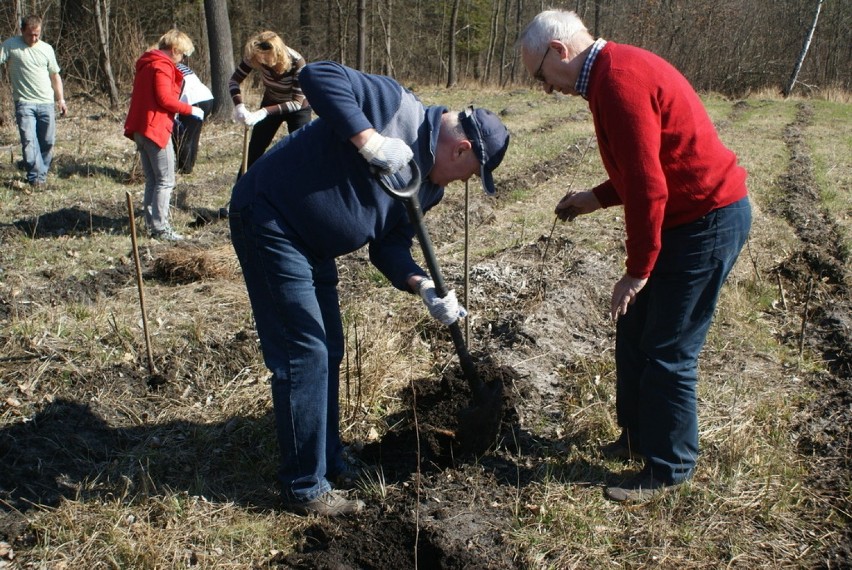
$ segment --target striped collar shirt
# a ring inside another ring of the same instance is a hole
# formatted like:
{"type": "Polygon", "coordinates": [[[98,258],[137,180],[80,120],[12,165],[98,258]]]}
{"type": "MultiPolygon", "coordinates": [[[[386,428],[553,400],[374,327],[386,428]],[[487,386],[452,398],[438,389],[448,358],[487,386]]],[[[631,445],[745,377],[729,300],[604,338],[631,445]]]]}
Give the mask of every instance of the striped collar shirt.
{"type": "Polygon", "coordinates": [[[575,85],[575,91],[585,99],[587,99],[590,75],[592,67],[596,58],[599,53],[607,43],[603,38],[599,38],[594,43],[584,63],[575,85]]]}

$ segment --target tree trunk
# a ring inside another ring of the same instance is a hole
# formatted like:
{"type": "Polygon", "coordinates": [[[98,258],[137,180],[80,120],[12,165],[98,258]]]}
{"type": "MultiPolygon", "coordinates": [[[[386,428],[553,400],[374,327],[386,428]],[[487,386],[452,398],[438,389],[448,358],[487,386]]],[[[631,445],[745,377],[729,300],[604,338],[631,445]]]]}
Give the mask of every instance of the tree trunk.
{"type": "Polygon", "coordinates": [[[452,8],[451,17],[448,33],[448,61],[447,88],[452,87],[457,83],[456,72],[456,29],[458,21],[458,16],[460,0],[454,0],[452,8]]]}
{"type": "Polygon", "coordinates": [[[357,7],[357,44],[356,63],[355,67],[360,70],[364,70],[366,63],[366,54],[367,44],[366,31],[367,15],[366,0],[358,0],[357,7]]]}
{"type": "Polygon", "coordinates": [[[208,30],[211,77],[214,99],[211,115],[216,116],[221,109],[230,108],[225,102],[230,102],[230,96],[228,88],[228,82],[234,70],[234,62],[232,38],[226,0],[204,0],[205,18],[208,30]]]}
{"type": "Polygon", "coordinates": [[[119,100],[119,96],[117,87],[111,65],[109,27],[110,19],[110,0],[94,0],[94,10],[99,44],[103,61],[103,70],[109,87],[110,108],[114,109],[118,106],[119,100]]]}
{"type": "Polygon", "coordinates": [[[382,13],[381,5],[379,5],[378,15],[380,23],[383,29],[385,39],[384,44],[384,50],[385,54],[382,72],[383,73],[394,77],[394,67],[392,57],[392,35],[393,13],[393,0],[387,0],[387,13],[385,17],[382,13]]]}
{"type": "Polygon", "coordinates": [[[296,50],[303,54],[310,51],[312,36],[312,12],[310,0],[300,0],[299,5],[299,46],[296,50]]]}
{"type": "Polygon", "coordinates": [[[600,27],[601,5],[600,7],[601,0],[595,0],[595,9],[594,14],[595,12],[594,35],[595,39],[600,37],[600,27]]]}
{"type": "Polygon", "coordinates": [[[500,2],[494,2],[489,29],[489,39],[486,57],[485,70],[484,79],[486,83],[490,80],[493,63],[495,49],[499,30],[500,2]]]}
{"type": "Polygon", "coordinates": [[[817,3],[812,24],[806,36],[800,53],[788,83],[783,92],[785,97],[789,97],[793,90],[799,73],[810,46],[818,21],[822,5],[824,0],[817,0],[817,3]]]}

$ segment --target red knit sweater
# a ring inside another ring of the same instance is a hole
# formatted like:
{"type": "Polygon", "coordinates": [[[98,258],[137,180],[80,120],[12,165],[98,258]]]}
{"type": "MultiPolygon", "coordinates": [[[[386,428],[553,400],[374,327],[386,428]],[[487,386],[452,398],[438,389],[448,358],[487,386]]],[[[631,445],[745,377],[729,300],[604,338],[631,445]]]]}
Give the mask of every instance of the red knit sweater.
{"type": "Polygon", "coordinates": [[[610,179],[595,188],[593,192],[603,207],[624,204],[627,241],[627,274],[637,278],[647,278],[653,269],[661,247],[661,231],[696,220],[713,210],[734,203],[747,195],[745,170],[737,164],[737,156],[723,145],[699,97],[684,76],[662,58],[640,48],[608,42],[596,58],[591,71],[588,96],[601,156],[610,179]]]}

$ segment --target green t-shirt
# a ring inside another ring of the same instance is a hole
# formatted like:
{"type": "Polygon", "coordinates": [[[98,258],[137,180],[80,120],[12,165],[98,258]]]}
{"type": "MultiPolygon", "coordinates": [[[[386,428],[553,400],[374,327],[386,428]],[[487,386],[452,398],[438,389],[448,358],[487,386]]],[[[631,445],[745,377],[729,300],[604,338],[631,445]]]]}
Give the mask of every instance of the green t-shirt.
{"type": "Polygon", "coordinates": [[[28,46],[20,35],[5,40],[0,48],[0,64],[7,63],[15,102],[36,103],[54,103],[54,96],[50,75],[60,71],[53,48],[44,41],[38,41],[32,46],[28,46]]]}

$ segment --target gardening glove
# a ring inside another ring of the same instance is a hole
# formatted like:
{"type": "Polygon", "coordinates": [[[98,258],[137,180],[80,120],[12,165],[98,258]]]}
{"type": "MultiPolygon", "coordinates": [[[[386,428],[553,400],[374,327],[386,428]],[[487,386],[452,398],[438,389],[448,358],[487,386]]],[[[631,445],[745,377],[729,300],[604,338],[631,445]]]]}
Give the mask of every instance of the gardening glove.
{"type": "Polygon", "coordinates": [[[458,318],[462,318],[467,315],[467,311],[458,303],[454,290],[449,291],[446,296],[442,298],[438,296],[435,287],[434,281],[430,279],[424,279],[419,282],[417,290],[429,311],[431,316],[446,326],[452,325],[458,318]]]}
{"type": "Polygon", "coordinates": [[[249,113],[246,108],[244,104],[240,103],[234,108],[233,115],[234,121],[236,122],[245,124],[246,118],[249,113]]]}
{"type": "Polygon", "coordinates": [[[394,174],[407,165],[413,156],[413,153],[406,143],[400,139],[385,137],[376,132],[369,138],[364,146],[359,149],[359,153],[365,158],[370,165],[375,167],[383,174],[394,174]]]}
{"type": "Polygon", "coordinates": [[[192,116],[198,119],[198,120],[203,121],[204,119],[205,114],[203,110],[199,107],[195,106],[192,106],[192,110],[191,112],[192,116]]]}
{"type": "Polygon", "coordinates": [[[248,114],[245,120],[245,126],[252,127],[267,117],[268,113],[269,112],[265,109],[262,108],[259,110],[248,114]]]}

